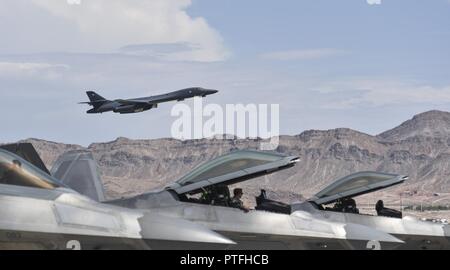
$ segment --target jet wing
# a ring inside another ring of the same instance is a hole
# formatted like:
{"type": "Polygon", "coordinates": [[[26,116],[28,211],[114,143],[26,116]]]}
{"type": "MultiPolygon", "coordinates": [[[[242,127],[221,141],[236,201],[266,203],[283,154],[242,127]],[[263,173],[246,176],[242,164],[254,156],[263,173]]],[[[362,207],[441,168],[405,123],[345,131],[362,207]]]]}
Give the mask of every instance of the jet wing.
{"type": "Polygon", "coordinates": [[[407,180],[409,176],[376,172],[359,172],[340,179],[334,182],[313,197],[310,201],[312,201],[319,205],[332,203],[340,199],[357,196],[372,192],[392,186],[400,184],[407,180]]]}
{"type": "Polygon", "coordinates": [[[365,244],[365,247],[358,247],[358,249],[372,249],[376,250],[383,249],[392,249],[398,247],[405,242],[392,235],[382,231],[374,229],[363,225],[349,223],[343,226],[346,234],[345,237],[347,241],[360,241],[365,244]]]}
{"type": "Polygon", "coordinates": [[[170,94],[165,94],[152,96],[148,97],[131,99],[120,99],[114,100],[122,105],[155,105],[161,103],[178,100],[181,100],[185,98],[175,93],[168,93],[170,94]]]}
{"type": "Polygon", "coordinates": [[[178,218],[173,218],[145,211],[136,211],[108,205],[99,204],[87,199],[83,196],[63,190],[38,190],[26,187],[0,185],[0,202],[2,206],[0,210],[0,249],[92,249],[175,249],[183,247],[185,249],[210,248],[224,248],[235,243],[231,240],[201,225],[178,218]],[[21,236],[13,238],[9,235],[21,236]]]}
{"type": "Polygon", "coordinates": [[[137,105],[142,104],[154,104],[149,101],[151,100],[136,100],[138,99],[133,100],[129,99],[131,100],[117,99],[119,100],[114,100],[117,102],[121,104],[122,105],[134,105],[139,104],[137,105]]]}
{"type": "Polygon", "coordinates": [[[229,185],[248,180],[256,177],[265,175],[294,166],[299,159],[297,156],[286,156],[270,152],[254,151],[245,150],[243,151],[235,151],[217,158],[198,167],[192,171],[187,175],[167,188],[173,190],[179,194],[192,193],[212,185],[221,184],[229,185]]]}
{"type": "MultiPolygon", "coordinates": [[[[310,237],[314,246],[309,246],[308,249],[313,249],[318,248],[318,243],[326,244],[341,240],[340,241],[349,243],[347,248],[360,250],[369,249],[394,249],[405,242],[390,234],[368,226],[354,223],[337,222],[314,218],[303,212],[295,212],[290,216],[295,229],[291,236],[295,237],[305,238],[310,237]]],[[[331,245],[330,249],[334,249],[331,245]]]]}

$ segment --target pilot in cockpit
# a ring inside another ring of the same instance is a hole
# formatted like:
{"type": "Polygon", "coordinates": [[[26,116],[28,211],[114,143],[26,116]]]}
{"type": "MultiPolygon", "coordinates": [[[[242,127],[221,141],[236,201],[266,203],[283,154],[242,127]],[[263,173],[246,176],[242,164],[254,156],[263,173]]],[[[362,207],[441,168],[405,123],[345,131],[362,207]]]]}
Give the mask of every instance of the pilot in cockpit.
{"type": "Polygon", "coordinates": [[[333,211],[342,212],[353,213],[357,214],[359,213],[359,209],[357,208],[355,200],[352,198],[342,198],[337,201],[333,208],[333,211]]]}
{"type": "Polygon", "coordinates": [[[238,208],[244,211],[244,212],[248,212],[251,210],[245,206],[242,200],[243,192],[244,191],[240,188],[236,188],[233,192],[234,196],[231,200],[230,206],[236,208],[238,208]]]}

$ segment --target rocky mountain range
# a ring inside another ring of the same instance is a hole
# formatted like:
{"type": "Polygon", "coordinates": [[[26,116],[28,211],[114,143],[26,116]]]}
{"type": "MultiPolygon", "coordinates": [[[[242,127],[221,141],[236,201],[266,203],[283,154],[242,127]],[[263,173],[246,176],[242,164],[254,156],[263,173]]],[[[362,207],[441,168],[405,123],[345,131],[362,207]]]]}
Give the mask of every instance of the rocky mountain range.
{"type": "MultiPolygon", "coordinates": [[[[310,197],[336,179],[358,171],[373,170],[410,175],[409,180],[403,185],[362,197],[371,202],[381,197],[396,202],[400,200],[407,201],[446,204],[450,203],[450,112],[430,111],[415,116],[399,126],[375,136],[344,128],[329,130],[310,130],[294,136],[281,136],[279,146],[276,151],[300,157],[300,161],[294,168],[246,182],[242,186],[247,190],[248,199],[258,194],[261,187],[269,190],[274,197],[289,201],[310,197]]],[[[91,144],[87,149],[92,151],[97,162],[109,198],[125,197],[145,192],[154,188],[161,187],[179,178],[198,165],[215,157],[235,149],[258,149],[261,141],[257,139],[207,139],[183,141],[172,139],[140,140],[131,140],[123,137],[111,142],[91,144]]],[[[28,139],[35,147],[48,167],[52,166],[58,156],[66,151],[85,148],[78,146],[33,139],[28,139]]]]}

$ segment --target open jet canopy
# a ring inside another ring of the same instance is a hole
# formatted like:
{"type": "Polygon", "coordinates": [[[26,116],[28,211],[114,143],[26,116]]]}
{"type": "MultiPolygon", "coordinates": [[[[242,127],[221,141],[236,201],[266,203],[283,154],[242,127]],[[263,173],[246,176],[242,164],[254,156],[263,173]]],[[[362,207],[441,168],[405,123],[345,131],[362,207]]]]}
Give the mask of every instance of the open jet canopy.
{"type": "Polygon", "coordinates": [[[230,185],[250,179],[294,166],[299,159],[297,156],[286,156],[274,153],[268,152],[244,150],[240,150],[221,156],[198,167],[168,188],[179,194],[194,193],[210,186],[219,184],[230,185]]]}
{"type": "Polygon", "coordinates": [[[22,186],[32,187],[46,189],[54,189],[60,187],[66,187],[56,179],[33,165],[24,159],[10,152],[0,148],[0,184],[22,186]]]}
{"type": "Polygon", "coordinates": [[[311,201],[319,205],[324,204],[329,204],[341,199],[352,197],[354,197],[372,192],[402,183],[409,178],[407,177],[409,176],[376,172],[361,172],[352,174],[336,181],[315,195],[310,201],[311,201]]]}

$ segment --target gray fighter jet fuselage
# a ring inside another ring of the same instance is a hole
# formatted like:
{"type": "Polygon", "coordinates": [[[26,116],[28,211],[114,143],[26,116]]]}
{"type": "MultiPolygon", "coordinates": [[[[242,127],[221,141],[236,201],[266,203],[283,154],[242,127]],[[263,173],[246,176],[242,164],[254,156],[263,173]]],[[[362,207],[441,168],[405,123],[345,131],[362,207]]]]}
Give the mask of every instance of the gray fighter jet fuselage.
{"type": "Polygon", "coordinates": [[[158,104],[173,101],[182,101],[186,99],[197,97],[205,97],[217,93],[217,90],[210,89],[206,89],[199,87],[194,87],[171,92],[166,94],[132,99],[123,99],[109,100],[92,91],[85,92],[91,101],[79,103],[82,104],[87,104],[94,107],[86,112],[89,114],[93,114],[111,112],[122,114],[126,114],[143,112],[158,107],[158,104]]]}
{"type": "MultiPolygon", "coordinates": [[[[450,249],[450,227],[446,225],[423,221],[408,217],[402,217],[402,213],[377,203],[375,215],[359,213],[354,197],[401,184],[407,180],[408,176],[375,172],[359,172],[337,180],[310,199],[290,205],[268,199],[264,190],[256,200],[255,210],[248,211],[234,204],[234,199],[230,193],[229,186],[295,166],[300,157],[267,152],[249,151],[233,151],[201,165],[177,181],[158,191],[152,191],[134,197],[102,202],[99,206],[109,205],[114,209],[136,211],[170,219],[176,222],[190,222],[214,232],[223,237],[222,241],[229,239],[236,244],[227,246],[228,249],[249,249],[253,250],[270,249],[450,249]]],[[[51,171],[52,175],[58,176],[62,184],[97,201],[104,197],[99,178],[95,171],[96,166],[91,152],[72,151],[60,156],[51,171]]],[[[0,187],[0,200],[3,191],[7,195],[6,188],[0,187]]],[[[13,220],[15,211],[7,211],[13,220]]],[[[33,155],[20,153],[31,160],[33,155]]],[[[175,230],[170,233],[176,232],[183,235],[185,232],[175,230]]],[[[13,161],[7,168],[16,166],[13,161]]],[[[206,248],[216,248],[209,243],[206,248]]],[[[22,205],[18,204],[19,209],[25,209],[22,205]]],[[[7,179],[12,179],[9,173],[7,179]]],[[[66,201],[77,202],[71,199],[66,201]]]]}
{"type": "MultiPolygon", "coordinates": [[[[258,177],[293,167],[299,159],[297,156],[286,156],[274,153],[251,151],[234,151],[225,155],[201,165],[176,182],[159,191],[151,192],[134,197],[111,201],[106,203],[133,209],[145,209],[154,211],[162,215],[186,219],[206,227],[236,242],[230,249],[248,249],[253,250],[274,249],[394,249],[404,244],[403,240],[370,224],[328,219],[313,202],[305,202],[293,205],[287,205],[280,202],[271,201],[261,198],[256,209],[249,211],[234,205],[229,186],[258,177]]],[[[387,180],[398,177],[389,175],[387,180]]],[[[398,179],[403,179],[400,175],[398,179]]]]}
{"type": "Polygon", "coordinates": [[[224,248],[235,243],[230,240],[216,233],[205,227],[186,220],[159,215],[153,211],[128,209],[100,203],[78,193],[22,158],[8,151],[0,149],[0,250],[69,249],[168,249],[191,249],[224,248]]]}
{"type": "Polygon", "coordinates": [[[288,157],[250,151],[236,151],[201,165],[179,180],[161,191],[144,194],[131,198],[117,200],[108,203],[134,209],[150,209],[164,215],[186,219],[205,226],[233,240],[237,244],[229,248],[258,250],[262,249],[450,249],[450,226],[424,221],[409,217],[403,217],[401,212],[377,204],[377,215],[361,214],[353,198],[403,183],[409,178],[403,175],[374,172],[359,172],[340,179],[336,181],[307,201],[295,203],[290,205],[268,199],[264,190],[256,200],[257,207],[249,212],[235,207],[232,203],[229,186],[263,175],[292,167],[299,159],[294,156],[288,157]]]}

